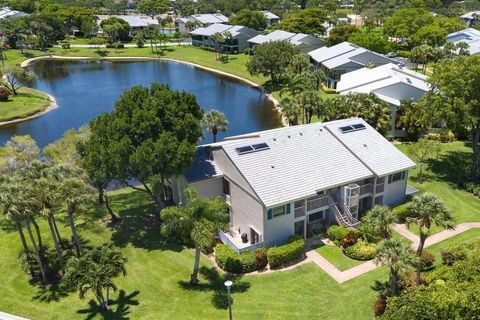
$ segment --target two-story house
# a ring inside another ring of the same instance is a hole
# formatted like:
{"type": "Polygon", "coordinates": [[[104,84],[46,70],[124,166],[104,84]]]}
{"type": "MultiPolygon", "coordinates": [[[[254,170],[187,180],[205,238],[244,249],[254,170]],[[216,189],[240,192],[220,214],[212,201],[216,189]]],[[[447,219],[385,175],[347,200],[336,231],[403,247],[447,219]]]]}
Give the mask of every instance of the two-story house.
{"type": "Polygon", "coordinates": [[[287,41],[299,49],[300,52],[308,52],[321,47],[325,45],[325,41],[317,37],[310,35],[299,33],[294,33],[288,32],[281,30],[276,30],[264,35],[260,34],[248,40],[250,51],[253,55],[255,46],[268,42],[275,41],[287,41]]]}
{"type": "Polygon", "coordinates": [[[226,37],[226,41],[222,45],[224,51],[228,53],[240,53],[248,48],[248,39],[258,35],[259,32],[247,27],[236,25],[235,26],[222,24],[213,24],[206,27],[201,27],[194,30],[190,33],[192,41],[192,45],[211,48],[215,48],[217,45],[213,37],[216,34],[221,34],[226,37]]]}
{"type": "Polygon", "coordinates": [[[183,203],[183,190],[188,187],[194,187],[202,197],[223,197],[230,207],[231,233],[219,232],[219,238],[238,252],[255,249],[260,246],[271,246],[281,244],[290,236],[296,234],[305,237],[310,226],[319,222],[326,226],[333,223],[349,226],[358,225],[361,214],[376,205],[394,205],[402,203],[406,196],[408,170],[416,166],[413,162],[362,119],[354,118],[345,120],[286,127],[237,136],[228,138],[221,142],[198,147],[196,162],[186,174],[172,179],[173,200],[177,203],[183,203]]]}

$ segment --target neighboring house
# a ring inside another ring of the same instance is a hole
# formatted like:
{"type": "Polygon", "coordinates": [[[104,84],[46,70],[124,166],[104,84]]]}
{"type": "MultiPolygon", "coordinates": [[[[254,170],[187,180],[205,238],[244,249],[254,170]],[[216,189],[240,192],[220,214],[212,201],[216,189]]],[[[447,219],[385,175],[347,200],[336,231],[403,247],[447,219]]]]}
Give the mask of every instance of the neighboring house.
{"type": "Polygon", "coordinates": [[[192,22],[190,23],[194,26],[193,30],[199,27],[207,27],[213,24],[228,24],[228,19],[225,15],[218,13],[212,14],[200,14],[192,15],[183,18],[179,18],[175,20],[175,26],[176,32],[188,32],[192,31],[188,26],[188,22],[192,22]]]}
{"type": "Polygon", "coordinates": [[[102,21],[112,17],[116,17],[125,21],[130,25],[129,36],[132,37],[137,33],[142,31],[146,29],[146,27],[150,25],[154,25],[158,26],[159,24],[157,19],[153,19],[149,16],[135,15],[97,15],[97,25],[101,31],[100,25],[102,21]]]}
{"type": "Polygon", "coordinates": [[[312,63],[325,72],[326,78],[326,85],[330,88],[336,88],[337,84],[340,79],[341,75],[350,72],[363,68],[367,65],[372,64],[376,66],[380,66],[389,63],[395,63],[395,61],[375,52],[369,50],[347,42],[342,42],[342,43],[329,47],[323,47],[307,53],[310,55],[312,63]]]}
{"type": "Polygon", "coordinates": [[[472,11],[460,16],[460,19],[466,23],[469,27],[474,25],[480,22],[480,11],[472,11]]]}
{"type": "Polygon", "coordinates": [[[249,39],[259,34],[259,32],[255,30],[243,26],[235,25],[236,26],[221,24],[213,24],[206,27],[201,27],[194,30],[190,33],[192,40],[192,45],[211,48],[215,48],[216,44],[211,37],[217,33],[224,34],[228,33],[232,36],[223,44],[224,51],[228,53],[239,53],[248,48],[248,39],[249,39]]]}
{"type": "Polygon", "coordinates": [[[185,175],[170,179],[175,203],[184,203],[183,190],[188,187],[194,187],[202,197],[223,197],[230,207],[231,233],[219,232],[219,238],[238,252],[255,249],[260,246],[274,246],[282,243],[290,236],[296,234],[305,237],[312,224],[340,224],[348,226],[358,225],[361,215],[375,205],[396,205],[404,202],[406,195],[408,170],[416,166],[413,162],[367,123],[357,117],[324,123],[315,123],[258,132],[228,138],[221,142],[198,147],[196,162],[185,175]],[[248,238],[245,243],[241,240],[242,233],[248,238]]]}
{"type": "Polygon", "coordinates": [[[400,105],[402,100],[410,99],[419,100],[429,89],[426,76],[411,70],[390,63],[385,65],[373,68],[364,68],[348,73],[342,75],[340,80],[337,85],[337,92],[341,94],[347,94],[352,92],[367,93],[373,93],[379,98],[389,104],[391,110],[392,122],[392,130],[391,134],[395,136],[404,136],[405,132],[395,129],[396,118],[397,110],[400,105]]]}
{"type": "Polygon", "coordinates": [[[267,20],[267,27],[270,27],[275,25],[279,23],[280,21],[280,17],[276,15],[271,12],[267,11],[261,11],[264,15],[267,20]]]}
{"type": "MultiPolygon", "coordinates": [[[[288,41],[293,45],[299,48],[300,52],[308,52],[321,47],[325,45],[325,42],[321,39],[314,36],[300,33],[293,33],[280,30],[276,30],[266,35],[258,35],[248,40],[249,48],[252,49],[257,45],[272,41],[277,41],[284,40],[288,41]]],[[[250,51],[253,52],[253,50],[250,51]]]]}
{"type": "Polygon", "coordinates": [[[462,30],[449,34],[446,39],[447,42],[456,44],[460,42],[466,42],[468,45],[468,50],[471,55],[480,53],[480,31],[473,28],[469,28],[462,30]]]}
{"type": "Polygon", "coordinates": [[[7,18],[14,19],[19,18],[25,16],[29,15],[28,14],[24,12],[15,10],[11,10],[11,9],[7,7],[4,7],[0,9],[0,20],[3,19],[7,18]]]}

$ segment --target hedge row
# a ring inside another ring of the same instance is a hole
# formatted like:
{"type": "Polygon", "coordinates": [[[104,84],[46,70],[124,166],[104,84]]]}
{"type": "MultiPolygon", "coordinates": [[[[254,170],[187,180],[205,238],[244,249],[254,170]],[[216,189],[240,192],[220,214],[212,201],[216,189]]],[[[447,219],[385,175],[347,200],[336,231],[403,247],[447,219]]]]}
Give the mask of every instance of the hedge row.
{"type": "Polygon", "coordinates": [[[287,243],[281,246],[277,247],[272,247],[268,249],[267,254],[268,262],[271,268],[276,268],[284,264],[294,261],[303,257],[305,244],[303,238],[297,236],[293,236],[288,239],[287,243]]]}
{"type": "Polygon", "coordinates": [[[228,272],[235,273],[247,273],[252,272],[258,270],[262,270],[266,267],[267,263],[266,253],[266,249],[262,248],[256,250],[251,252],[245,252],[241,254],[238,254],[226,244],[221,244],[216,246],[215,253],[215,259],[218,265],[224,270],[228,272]]]}

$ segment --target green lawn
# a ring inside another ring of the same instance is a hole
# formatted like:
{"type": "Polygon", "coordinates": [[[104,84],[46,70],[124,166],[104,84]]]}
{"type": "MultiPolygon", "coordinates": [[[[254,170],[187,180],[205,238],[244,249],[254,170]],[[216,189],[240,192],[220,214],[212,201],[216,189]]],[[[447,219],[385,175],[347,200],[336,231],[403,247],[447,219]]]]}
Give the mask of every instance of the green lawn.
{"type": "Polygon", "coordinates": [[[426,248],[425,250],[430,252],[434,254],[436,258],[435,265],[439,265],[442,263],[441,258],[441,250],[451,245],[454,245],[470,241],[471,240],[480,238],[480,229],[471,229],[459,234],[454,237],[450,238],[426,248]]]}
{"type": "MultiPolygon", "coordinates": [[[[428,160],[428,164],[424,168],[424,175],[426,179],[423,183],[419,183],[418,178],[419,167],[410,171],[408,184],[422,191],[428,191],[437,194],[444,202],[446,206],[454,217],[456,224],[467,222],[480,221],[480,199],[456,186],[468,180],[468,173],[470,168],[472,151],[465,142],[460,141],[456,141],[451,143],[442,143],[440,152],[438,156],[434,155],[428,160]]],[[[408,145],[400,145],[398,148],[408,155],[408,145]]],[[[419,233],[418,226],[412,225],[409,230],[417,234],[419,233]]],[[[442,229],[434,225],[432,228],[432,234],[441,231],[442,229]]]]}
{"type": "MultiPolygon", "coordinates": [[[[104,212],[92,211],[76,218],[79,231],[87,246],[111,242],[122,248],[123,253],[128,257],[127,276],[116,280],[120,291],[111,296],[115,303],[110,311],[104,314],[105,319],[216,319],[224,319],[228,316],[224,283],[227,277],[215,270],[209,260],[202,258],[201,285],[194,290],[185,285],[192,268],[194,255],[192,250],[162,242],[157,229],[148,217],[149,208],[144,194],[123,190],[112,194],[112,206],[123,218],[122,224],[111,229],[99,221],[104,212]]],[[[373,288],[376,280],[387,280],[386,268],[381,268],[340,285],[311,262],[293,270],[264,275],[254,275],[229,278],[233,280],[233,312],[236,319],[312,319],[320,315],[326,319],[373,319],[372,304],[377,294],[373,288]]],[[[80,300],[76,293],[69,293],[57,288],[43,291],[29,284],[25,272],[21,270],[17,256],[20,245],[17,233],[2,222],[0,226],[0,246],[2,250],[0,257],[0,288],[2,295],[0,310],[36,319],[84,319],[92,314],[96,320],[101,318],[94,306],[89,305],[90,296],[85,300],[80,300]]],[[[39,219],[45,242],[50,242],[45,223],[39,219]]],[[[61,220],[61,233],[66,238],[70,234],[61,220]]]]}
{"type": "Polygon", "coordinates": [[[333,245],[324,245],[317,248],[316,249],[317,252],[335,266],[338,270],[344,271],[356,266],[365,262],[365,261],[354,260],[350,258],[345,255],[340,247],[333,245]]]}
{"type": "Polygon", "coordinates": [[[6,121],[20,118],[24,118],[44,110],[50,105],[50,101],[47,95],[39,91],[29,88],[21,88],[16,95],[11,95],[8,102],[0,102],[0,121],[6,121]]]}

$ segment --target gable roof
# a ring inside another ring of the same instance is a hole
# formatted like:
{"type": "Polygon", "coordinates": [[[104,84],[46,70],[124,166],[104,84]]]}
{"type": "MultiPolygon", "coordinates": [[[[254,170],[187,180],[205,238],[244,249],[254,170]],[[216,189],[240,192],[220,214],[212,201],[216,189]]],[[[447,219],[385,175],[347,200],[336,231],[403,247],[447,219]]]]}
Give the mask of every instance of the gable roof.
{"type": "Polygon", "coordinates": [[[261,44],[272,41],[280,41],[284,40],[288,41],[292,44],[297,46],[303,44],[302,40],[309,37],[317,39],[317,38],[310,35],[305,34],[301,33],[293,33],[281,30],[276,30],[266,35],[258,35],[248,40],[248,42],[255,44],[261,44]]]}
{"type": "MultiPolygon", "coordinates": [[[[429,90],[428,84],[426,83],[427,77],[421,74],[405,68],[390,63],[385,65],[369,69],[370,68],[364,68],[343,74],[340,81],[337,84],[337,91],[340,93],[357,92],[368,93],[372,92],[376,94],[376,90],[400,83],[404,84],[408,86],[425,92],[429,90]]],[[[400,105],[400,101],[393,97],[388,96],[382,94],[378,97],[394,105],[400,105]]],[[[401,99],[407,98],[406,96],[401,99]]]]}
{"type": "Polygon", "coordinates": [[[394,61],[380,54],[355,45],[348,42],[343,42],[330,47],[323,47],[312,51],[308,53],[312,59],[330,69],[332,69],[352,62],[360,66],[364,65],[371,61],[364,58],[369,56],[384,62],[381,64],[394,63],[394,61]]]}
{"type": "Polygon", "coordinates": [[[220,13],[214,13],[212,14],[198,14],[192,15],[187,17],[187,19],[192,20],[196,20],[203,24],[225,23],[229,22],[228,21],[228,18],[224,15],[220,13]]]}
{"type": "Polygon", "coordinates": [[[131,27],[145,27],[149,25],[159,25],[158,20],[152,18],[148,16],[140,15],[97,15],[98,18],[97,23],[99,26],[101,22],[102,21],[112,17],[116,17],[123,20],[128,23],[131,27]]]}
{"type": "Polygon", "coordinates": [[[238,136],[231,137],[221,142],[208,146],[212,148],[221,148],[241,173],[263,203],[267,207],[315,195],[317,191],[346,184],[370,177],[376,174],[381,175],[411,168],[416,165],[376,131],[361,119],[351,119],[281,128],[269,130],[238,136]],[[364,124],[365,128],[359,136],[357,132],[341,133],[337,128],[351,123],[364,124]],[[237,148],[264,143],[269,147],[260,151],[239,154],[237,148]],[[368,152],[363,151],[363,144],[369,145],[368,152]],[[379,155],[377,165],[375,156],[369,156],[368,153],[379,155]],[[344,137],[340,135],[350,135],[355,138],[344,137]]]}
{"type": "Polygon", "coordinates": [[[480,31],[473,28],[466,28],[468,29],[461,30],[450,34],[446,36],[446,41],[452,43],[457,43],[461,41],[465,42],[469,45],[468,49],[470,54],[476,54],[480,52],[480,31]]]}
{"type": "Polygon", "coordinates": [[[231,36],[235,37],[241,34],[245,34],[251,36],[259,33],[252,29],[245,27],[246,26],[234,25],[235,26],[224,24],[212,24],[207,27],[201,27],[194,30],[189,33],[193,35],[211,36],[218,33],[230,32],[231,36]]]}
{"type": "Polygon", "coordinates": [[[269,11],[261,11],[267,19],[271,20],[274,19],[280,19],[280,17],[269,11]]]}
{"type": "Polygon", "coordinates": [[[474,18],[474,14],[476,17],[475,17],[476,19],[480,19],[480,11],[472,11],[470,12],[469,12],[460,16],[461,18],[466,19],[474,19],[474,18]]]}
{"type": "Polygon", "coordinates": [[[9,18],[13,19],[18,18],[25,16],[29,15],[28,14],[24,12],[15,10],[11,10],[11,9],[7,7],[4,7],[0,9],[0,19],[9,18]]]}

